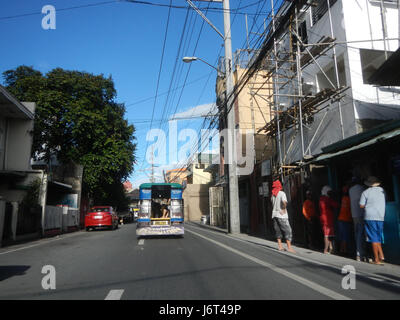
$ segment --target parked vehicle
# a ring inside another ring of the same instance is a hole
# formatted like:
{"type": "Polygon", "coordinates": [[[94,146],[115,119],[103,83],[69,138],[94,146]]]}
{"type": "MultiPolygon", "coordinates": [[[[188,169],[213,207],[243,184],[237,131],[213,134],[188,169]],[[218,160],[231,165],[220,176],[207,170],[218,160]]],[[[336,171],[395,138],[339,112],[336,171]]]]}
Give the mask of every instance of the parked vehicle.
{"type": "Polygon", "coordinates": [[[85,217],[85,227],[87,232],[91,229],[101,229],[105,228],[113,230],[118,228],[119,223],[119,219],[117,214],[114,209],[110,206],[96,206],[92,207],[85,217]]]}
{"type": "Polygon", "coordinates": [[[142,236],[159,235],[178,235],[183,237],[184,233],[184,217],[182,193],[182,185],[175,183],[146,183],[139,186],[140,194],[139,216],[137,220],[136,229],[136,233],[138,237],[142,236]]]}

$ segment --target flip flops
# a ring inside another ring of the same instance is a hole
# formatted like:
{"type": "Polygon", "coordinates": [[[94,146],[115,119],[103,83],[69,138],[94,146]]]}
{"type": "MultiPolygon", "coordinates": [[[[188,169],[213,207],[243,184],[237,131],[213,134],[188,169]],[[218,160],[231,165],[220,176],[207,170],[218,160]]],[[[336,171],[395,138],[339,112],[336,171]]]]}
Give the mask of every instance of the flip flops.
{"type": "Polygon", "coordinates": [[[369,263],[377,265],[382,265],[383,267],[384,263],[380,262],[377,262],[373,261],[369,263]]]}

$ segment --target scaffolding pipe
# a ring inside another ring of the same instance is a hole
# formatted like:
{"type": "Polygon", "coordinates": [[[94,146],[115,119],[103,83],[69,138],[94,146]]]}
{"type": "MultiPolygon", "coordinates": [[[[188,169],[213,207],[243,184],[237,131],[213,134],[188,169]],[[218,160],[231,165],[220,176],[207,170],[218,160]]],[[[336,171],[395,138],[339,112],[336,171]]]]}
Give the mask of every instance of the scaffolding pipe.
{"type": "MultiPolygon", "coordinates": [[[[300,63],[300,41],[299,37],[295,37],[297,38],[296,44],[297,42],[297,54],[296,58],[297,62],[298,87],[298,90],[299,96],[302,96],[302,73],[300,63]]],[[[302,110],[302,100],[301,98],[298,100],[299,110],[300,134],[301,141],[302,157],[302,161],[304,157],[304,135],[303,131],[302,110]]],[[[297,16],[298,14],[298,10],[296,6],[295,11],[295,20],[296,34],[298,30],[298,20],[297,16]]]]}
{"type": "MultiPolygon", "coordinates": [[[[333,46],[333,53],[334,63],[336,78],[337,88],[341,87],[340,86],[339,74],[338,69],[337,61],[336,50],[335,46],[333,46]]],[[[345,137],[344,133],[343,118],[340,99],[338,102],[339,115],[340,121],[340,126],[343,140],[345,137]]],[[[327,0],[329,21],[330,23],[331,38],[334,39],[334,35],[333,28],[331,12],[330,7],[330,0],[327,0]]]]}
{"type": "Polygon", "coordinates": [[[381,16],[382,28],[384,41],[383,43],[384,45],[385,59],[386,61],[388,57],[387,50],[386,38],[387,36],[387,30],[386,26],[385,9],[383,2],[383,0],[380,1],[381,16]]]}
{"type": "MultiPolygon", "coordinates": [[[[282,157],[281,142],[280,133],[279,116],[279,112],[278,108],[279,104],[277,100],[278,99],[274,99],[275,111],[277,111],[275,116],[277,125],[277,141],[279,157],[278,171],[281,177],[281,181],[283,182],[283,174],[281,166],[282,166],[282,157]]],[[[274,1],[275,0],[271,0],[271,9],[272,21],[273,33],[275,36],[276,29],[275,22],[274,1]]],[[[277,54],[276,39],[274,36],[274,55],[276,58],[277,54]]],[[[275,63],[275,73],[278,74],[278,65],[276,60],[275,63]]],[[[278,93],[279,93],[279,88],[276,87],[276,84],[274,84],[274,89],[272,89],[278,93]]],[[[276,81],[276,77],[274,77],[274,81],[276,81]]]]}

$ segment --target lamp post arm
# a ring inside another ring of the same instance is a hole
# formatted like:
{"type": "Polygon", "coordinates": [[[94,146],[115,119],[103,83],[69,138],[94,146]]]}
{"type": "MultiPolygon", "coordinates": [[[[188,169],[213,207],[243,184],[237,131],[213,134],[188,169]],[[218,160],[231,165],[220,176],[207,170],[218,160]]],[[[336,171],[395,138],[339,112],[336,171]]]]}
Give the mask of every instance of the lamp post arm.
{"type": "Polygon", "coordinates": [[[216,70],[218,73],[223,74],[223,72],[214,66],[202,59],[198,57],[197,58],[197,59],[205,63],[216,70]]]}

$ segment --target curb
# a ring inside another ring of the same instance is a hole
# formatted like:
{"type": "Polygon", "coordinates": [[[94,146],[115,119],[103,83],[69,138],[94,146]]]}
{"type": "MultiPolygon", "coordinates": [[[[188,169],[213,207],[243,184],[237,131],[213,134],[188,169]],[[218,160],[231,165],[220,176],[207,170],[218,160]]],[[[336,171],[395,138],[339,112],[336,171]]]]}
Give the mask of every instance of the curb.
{"type": "MultiPolygon", "coordinates": [[[[357,262],[353,259],[348,257],[343,257],[339,255],[324,255],[322,252],[292,245],[298,254],[297,258],[302,259],[306,259],[311,262],[324,265],[328,265],[340,269],[340,266],[343,262],[360,267],[361,269],[357,268],[360,275],[372,278],[379,278],[400,287],[400,266],[398,265],[385,262],[385,266],[383,268],[380,266],[374,266],[370,264],[361,262],[357,262]],[[305,251],[309,251],[313,257],[308,257],[305,255],[305,251]],[[397,272],[392,272],[394,268],[397,272]]],[[[227,230],[209,225],[205,225],[200,222],[190,221],[189,223],[196,226],[226,234],[240,241],[243,241],[254,245],[261,246],[274,250],[278,250],[276,244],[274,241],[262,238],[251,236],[247,234],[239,235],[230,235],[227,230]]],[[[293,255],[285,251],[283,254],[292,256],[293,255]]]]}
{"type": "Polygon", "coordinates": [[[211,226],[207,224],[204,224],[199,221],[188,221],[187,223],[195,225],[199,227],[200,227],[211,230],[226,234],[228,234],[229,233],[227,229],[220,228],[215,226],[211,226]]]}

